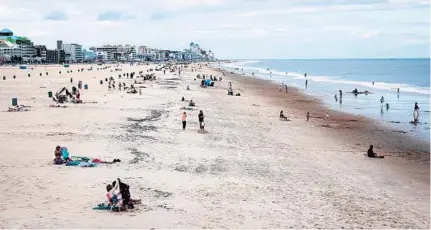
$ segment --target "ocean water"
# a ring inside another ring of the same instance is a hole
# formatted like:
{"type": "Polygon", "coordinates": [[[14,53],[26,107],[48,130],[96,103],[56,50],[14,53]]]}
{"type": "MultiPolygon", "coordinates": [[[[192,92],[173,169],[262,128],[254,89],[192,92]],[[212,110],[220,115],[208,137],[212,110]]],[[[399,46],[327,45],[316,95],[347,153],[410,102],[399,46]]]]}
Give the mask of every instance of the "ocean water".
{"type": "Polygon", "coordinates": [[[240,60],[230,63],[217,64],[219,67],[242,74],[249,75],[253,73],[257,77],[273,80],[278,83],[297,87],[306,93],[322,99],[327,107],[348,113],[362,115],[374,119],[395,130],[407,132],[408,135],[430,141],[430,59],[335,59],[313,60],[266,60],[240,60]],[[414,103],[418,102],[420,109],[419,119],[421,123],[416,126],[408,123],[413,120],[414,103]],[[351,93],[356,88],[360,91],[370,91],[369,95],[361,94],[356,96],[351,93]],[[339,98],[339,89],[343,92],[342,102],[339,98]],[[384,103],[380,102],[381,97],[384,97],[384,103]],[[385,108],[387,102],[390,109],[385,108]],[[308,80],[307,88],[304,84],[308,80]],[[334,99],[337,93],[338,100],[334,99]],[[400,93],[396,93],[399,87],[400,93]]]}

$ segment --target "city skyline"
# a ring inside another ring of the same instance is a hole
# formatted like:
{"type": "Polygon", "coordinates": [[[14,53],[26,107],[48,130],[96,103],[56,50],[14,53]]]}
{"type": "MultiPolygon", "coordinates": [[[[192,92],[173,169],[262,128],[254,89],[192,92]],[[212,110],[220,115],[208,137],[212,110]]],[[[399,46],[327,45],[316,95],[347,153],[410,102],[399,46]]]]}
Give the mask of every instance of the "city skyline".
{"type": "Polygon", "coordinates": [[[43,44],[54,49],[56,39],[81,44],[86,48],[97,45],[116,44],[144,45],[169,50],[179,50],[191,41],[203,44],[217,54],[218,58],[243,59],[284,58],[396,58],[429,57],[430,42],[429,15],[429,1],[423,0],[321,0],[288,1],[274,0],[231,1],[223,0],[193,0],[175,1],[171,0],[149,1],[130,0],[119,2],[111,2],[102,0],[88,1],[79,0],[71,1],[52,1],[48,0],[26,1],[21,0],[15,1],[5,0],[0,7],[0,19],[2,27],[9,28],[18,34],[27,36],[37,44],[43,44]]]}

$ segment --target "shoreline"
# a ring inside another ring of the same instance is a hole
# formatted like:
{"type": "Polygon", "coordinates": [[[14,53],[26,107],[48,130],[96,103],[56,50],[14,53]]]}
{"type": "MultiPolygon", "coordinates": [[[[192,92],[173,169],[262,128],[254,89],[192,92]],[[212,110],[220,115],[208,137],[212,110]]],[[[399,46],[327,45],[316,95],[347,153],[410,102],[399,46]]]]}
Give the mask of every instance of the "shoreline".
{"type": "Polygon", "coordinates": [[[319,126],[324,125],[326,111],[330,111],[330,126],[331,132],[326,132],[334,138],[350,142],[354,139],[356,143],[352,143],[352,147],[361,146],[365,153],[370,143],[374,145],[376,152],[385,156],[402,157],[409,159],[417,160],[423,163],[430,164],[430,143],[419,139],[416,140],[400,131],[378,123],[374,119],[359,115],[333,110],[322,101],[314,96],[309,95],[297,88],[289,85],[287,95],[284,88],[280,93],[278,90],[278,84],[270,80],[248,75],[242,75],[225,70],[221,68],[209,67],[211,70],[218,72],[220,76],[224,73],[236,81],[237,85],[245,89],[253,94],[270,98],[269,102],[280,106],[280,110],[286,108],[295,110],[294,119],[305,120],[306,113],[310,112],[311,119],[319,126]],[[332,130],[337,130],[341,132],[332,132],[332,130]]]}
{"type": "MultiPolygon", "coordinates": [[[[279,84],[283,82],[291,86],[296,87],[307,94],[322,100],[326,106],[334,110],[367,117],[379,122],[384,126],[388,126],[396,130],[407,132],[413,139],[430,140],[429,105],[429,83],[426,88],[419,79],[423,77],[429,78],[429,74],[422,76],[426,71],[420,71],[411,81],[401,78],[403,67],[415,68],[414,64],[403,62],[398,66],[396,62],[385,60],[381,63],[383,70],[374,69],[380,62],[355,61],[351,63],[345,60],[339,60],[324,62],[328,67],[333,66],[335,70],[327,70],[323,68],[321,63],[314,63],[318,66],[313,69],[313,61],[302,61],[298,62],[282,60],[267,61],[263,60],[248,61],[229,64],[220,64],[223,69],[240,74],[252,75],[252,71],[259,78],[271,80],[279,84]],[[343,76],[342,72],[347,70],[343,67],[336,67],[336,63],[355,66],[370,65],[371,71],[368,76],[363,70],[354,70],[347,76],[343,76]],[[421,109],[420,116],[422,123],[417,125],[409,124],[412,119],[413,106],[417,101],[421,109]],[[309,68],[312,72],[306,79],[301,71],[283,72],[295,69],[295,65],[299,68],[309,68]],[[371,94],[355,96],[349,93],[356,88],[362,91],[369,91],[371,94]],[[334,97],[340,89],[344,92],[342,103],[334,97]],[[384,74],[385,71],[393,71],[393,77],[384,74]],[[262,66],[272,67],[272,74],[262,66]],[[385,97],[385,103],[380,103],[381,97],[385,97]],[[305,84],[305,80],[308,80],[308,90],[305,84]],[[397,88],[400,89],[401,94],[397,94],[397,88]],[[286,67],[281,66],[284,62],[286,67]]],[[[423,62],[417,63],[422,70],[423,65],[429,65],[423,62]]]]}

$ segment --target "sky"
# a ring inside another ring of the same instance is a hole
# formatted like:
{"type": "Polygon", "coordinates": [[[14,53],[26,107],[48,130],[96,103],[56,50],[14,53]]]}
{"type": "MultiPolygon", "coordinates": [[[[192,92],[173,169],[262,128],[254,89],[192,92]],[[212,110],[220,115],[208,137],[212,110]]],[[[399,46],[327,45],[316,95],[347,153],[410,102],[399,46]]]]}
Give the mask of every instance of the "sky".
{"type": "Polygon", "coordinates": [[[16,35],[29,37],[36,44],[43,44],[50,48],[55,48],[57,40],[62,40],[66,43],[77,43],[87,47],[106,44],[125,44],[144,45],[156,48],[175,50],[186,49],[190,42],[198,43],[201,48],[212,50],[218,58],[234,59],[329,58],[379,58],[430,57],[430,0],[120,0],[1,0],[0,9],[0,27],[11,29],[16,35]]]}

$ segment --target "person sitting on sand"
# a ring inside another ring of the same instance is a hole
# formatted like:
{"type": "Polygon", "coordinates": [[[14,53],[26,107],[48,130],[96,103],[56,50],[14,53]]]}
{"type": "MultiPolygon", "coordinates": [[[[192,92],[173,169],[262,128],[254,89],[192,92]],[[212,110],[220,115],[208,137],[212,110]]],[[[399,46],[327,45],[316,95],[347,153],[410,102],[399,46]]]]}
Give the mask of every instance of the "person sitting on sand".
{"type": "Polygon", "coordinates": [[[192,101],[194,100],[190,100],[189,105],[190,106],[192,107],[195,106],[195,102],[192,101]]]}
{"type": "Polygon", "coordinates": [[[54,153],[55,157],[54,160],[54,164],[63,164],[64,162],[63,158],[62,160],[61,148],[60,146],[56,146],[55,152],[54,153]]]}
{"type": "Polygon", "coordinates": [[[369,150],[368,148],[367,154],[369,158],[384,158],[384,156],[378,156],[373,150],[373,145],[370,145],[369,150]]]}
{"type": "Polygon", "coordinates": [[[287,120],[287,117],[284,116],[283,110],[280,111],[280,117],[279,115],[280,120],[283,119],[283,120],[287,120]]]}
{"type": "Polygon", "coordinates": [[[134,208],[134,204],[140,204],[141,202],[141,200],[137,199],[133,199],[131,198],[131,194],[129,188],[130,188],[129,185],[126,184],[122,182],[121,181],[118,177],[116,181],[113,181],[112,186],[115,188],[117,184],[117,180],[118,181],[119,189],[123,203],[124,207],[129,209],[133,209],[134,208]]]}

